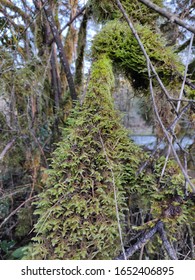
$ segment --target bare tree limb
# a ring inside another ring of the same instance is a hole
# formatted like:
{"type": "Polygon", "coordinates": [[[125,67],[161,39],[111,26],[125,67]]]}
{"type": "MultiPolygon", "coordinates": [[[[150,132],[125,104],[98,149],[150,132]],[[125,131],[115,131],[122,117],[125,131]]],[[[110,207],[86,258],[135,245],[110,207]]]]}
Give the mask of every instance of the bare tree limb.
{"type": "MultiPolygon", "coordinates": [[[[70,21],[69,21],[63,26],[59,32],[60,35],[66,28],[72,24],[75,20],[76,19],[81,15],[82,15],[84,11],[85,11],[87,7],[85,6],[83,6],[74,17],[71,18],[70,21]]],[[[54,38],[52,38],[48,43],[49,47],[54,41],[54,38]]]]}
{"type": "MultiPolygon", "coordinates": [[[[151,238],[155,235],[158,230],[158,228],[161,222],[159,220],[156,225],[151,229],[149,231],[142,235],[140,239],[133,245],[127,249],[125,251],[126,258],[129,259],[133,254],[144,246],[147,242],[151,240],[151,238]]],[[[124,260],[125,258],[123,253],[117,257],[116,260],[124,260]]]]}
{"type": "Polygon", "coordinates": [[[158,13],[163,16],[170,20],[173,23],[175,23],[183,27],[189,31],[195,34],[195,28],[188,24],[184,21],[179,18],[174,14],[162,8],[148,0],[139,0],[139,2],[143,3],[145,5],[158,13]]]}
{"type": "Polygon", "coordinates": [[[176,109],[173,103],[172,101],[171,103],[171,95],[170,97],[169,93],[164,85],[151,61],[142,43],[139,42],[141,42],[138,34],[137,33],[130,20],[129,17],[123,7],[120,1],[118,0],[116,0],[117,5],[127,22],[133,34],[138,42],[139,45],[146,59],[146,61],[149,61],[150,66],[154,75],[158,82],[162,90],[166,96],[168,101],[169,101],[174,111],[176,112],[176,109]]]}
{"type": "Polygon", "coordinates": [[[11,148],[15,142],[16,138],[13,138],[6,146],[3,150],[0,155],[0,161],[3,160],[3,159],[6,154],[11,148]]]}
{"type": "Polygon", "coordinates": [[[48,21],[53,35],[58,48],[60,58],[64,71],[66,75],[67,80],[70,92],[70,95],[73,101],[75,101],[77,100],[77,96],[74,83],[72,74],[70,68],[64,49],[59,33],[58,29],[55,23],[51,8],[48,2],[44,3],[42,0],[42,4],[44,5],[44,10],[48,21]]]}
{"type": "MultiPolygon", "coordinates": [[[[126,258],[129,259],[134,253],[140,249],[142,249],[145,244],[149,242],[156,233],[160,233],[159,234],[162,240],[164,246],[171,260],[177,260],[177,257],[174,248],[173,248],[168,240],[165,229],[164,228],[163,222],[159,220],[153,228],[152,228],[141,236],[141,238],[133,245],[126,249],[125,254],[126,258]]],[[[117,257],[116,260],[124,260],[125,258],[123,253],[117,257]]]]}
{"type": "Polygon", "coordinates": [[[168,240],[166,232],[164,228],[163,222],[160,222],[158,225],[158,232],[160,236],[164,246],[169,256],[172,260],[177,260],[176,252],[175,252],[174,248],[173,248],[168,240]]]}
{"type": "MultiPolygon", "coordinates": [[[[187,76],[189,61],[191,53],[193,41],[194,39],[194,34],[192,34],[189,47],[187,59],[186,65],[184,73],[184,77],[183,80],[182,85],[179,96],[179,100],[177,104],[176,111],[178,114],[180,109],[181,103],[180,99],[181,100],[183,96],[184,90],[185,85],[187,76]]],[[[170,158],[171,150],[171,145],[169,145],[166,158],[163,169],[162,170],[160,179],[160,181],[163,176],[168,162],[169,156],[170,158]]],[[[173,135],[176,125],[174,125],[172,129],[173,135]]],[[[171,136],[171,141],[173,144],[173,136],[171,136]]]]}
{"type": "MultiPolygon", "coordinates": [[[[137,175],[139,175],[142,171],[143,173],[143,171],[154,156],[159,149],[160,146],[166,138],[165,135],[160,141],[155,149],[150,155],[147,161],[144,162],[141,166],[136,174],[137,175]]],[[[177,122],[181,119],[182,115],[187,111],[190,106],[191,99],[188,104],[184,107],[180,113],[174,120],[172,123],[167,129],[168,132],[172,131],[173,126],[175,126],[177,122]]],[[[174,99],[172,99],[175,101],[178,101],[174,99]]]]}

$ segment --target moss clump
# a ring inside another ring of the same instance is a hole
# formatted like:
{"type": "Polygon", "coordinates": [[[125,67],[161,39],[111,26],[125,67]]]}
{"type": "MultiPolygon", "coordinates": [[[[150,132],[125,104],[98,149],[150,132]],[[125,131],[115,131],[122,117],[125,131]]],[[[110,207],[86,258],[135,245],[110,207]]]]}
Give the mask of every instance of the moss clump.
{"type": "MultiPolygon", "coordinates": [[[[126,23],[116,20],[108,23],[96,36],[93,43],[92,52],[92,57],[98,57],[100,53],[104,53],[113,60],[114,63],[124,72],[128,75],[131,75],[132,77],[142,81],[142,86],[147,85],[148,83],[148,74],[147,69],[146,60],[139,46],[137,41],[129,28],[126,23]]],[[[184,69],[177,57],[174,53],[171,47],[165,47],[166,43],[163,39],[160,34],[153,33],[148,26],[144,26],[137,24],[136,29],[148,54],[156,69],[158,73],[166,84],[170,84],[170,79],[175,79],[176,73],[182,69],[184,69]]]]}

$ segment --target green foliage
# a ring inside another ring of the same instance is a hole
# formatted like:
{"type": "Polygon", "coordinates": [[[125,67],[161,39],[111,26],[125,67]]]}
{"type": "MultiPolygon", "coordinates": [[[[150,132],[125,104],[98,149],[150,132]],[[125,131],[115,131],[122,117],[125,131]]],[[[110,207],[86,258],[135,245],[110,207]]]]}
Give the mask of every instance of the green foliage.
{"type": "Polygon", "coordinates": [[[0,219],[3,219],[8,215],[10,207],[10,200],[7,198],[3,200],[0,200],[0,219]]]}
{"type": "Polygon", "coordinates": [[[143,174],[144,177],[142,182],[141,189],[139,186],[135,186],[134,191],[136,194],[137,200],[139,200],[138,204],[144,213],[147,209],[151,215],[152,218],[150,222],[142,225],[139,229],[147,228],[149,226],[153,226],[156,221],[160,219],[165,222],[167,233],[172,240],[179,230],[181,226],[186,224],[186,221],[191,222],[193,221],[194,211],[195,207],[193,203],[190,199],[186,197],[186,192],[184,186],[184,179],[178,166],[176,162],[172,160],[169,160],[163,177],[161,178],[162,169],[165,163],[165,158],[161,156],[156,162],[152,163],[153,175],[149,174],[143,174]],[[148,176],[149,180],[146,180],[148,176]]]}
{"type": "MultiPolygon", "coordinates": [[[[126,11],[131,17],[134,21],[138,21],[142,24],[150,24],[150,25],[154,24],[159,15],[155,12],[148,8],[137,0],[121,0],[121,2],[126,11]]],[[[93,15],[96,20],[102,22],[115,19],[118,18],[122,18],[122,15],[118,8],[116,4],[116,1],[112,0],[91,0],[90,3],[92,6],[93,15]]],[[[158,5],[162,6],[162,0],[154,0],[153,2],[158,5]]]]}
{"type": "MultiPolygon", "coordinates": [[[[106,24],[106,25],[96,36],[93,43],[92,50],[92,57],[98,57],[102,52],[112,59],[118,69],[120,66],[120,70],[126,74],[131,76],[139,80],[140,79],[142,83],[141,86],[148,85],[148,76],[147,69],[146,60],[139,46],[137,41],[126,23],[115,20],[106,24]]],[[[139,24],[136,24],[136,29],[148,54],[156,69],[161,78],[168,84],[170,83],[170,79],[174,81],[176,80],[175,77],[178,71],[184,68],[183,67],[174,53],[171,47],[165,47],[166,43],[162,38],[161,34],[155,33],[150,29],[147,25],[143,26],[139,24]]]]}
{"type": "MultiPolygon", "coordinates": [[[[38,221],[35,227],[36,235],[33,239],[33,245],[29,248],[28,258],[37,259],[112,259],[120,253],[121,249],[116,212],[116,203],[114,193],[116,189],[119,212],[125,243],[129,234],[136,230],[142,230],[152,226],[159,219],[163,220],[167,227],[168,234],[173,238],[178,226],[184,224],[187,219],[191,219],[193,211],[192,204],[185,202],[184,179],[174,161],[169,161],[165,174],[161,180],[161,172],[165,159],[161,158],[158,162],[150,164],[148,170],[138,176],[136,174],[140,166],[149,156],[129,140],[127,133],[120,124],[120,119],[115,111],[111,92],[114,85],[113,64],[127,73],[137,73],[147,84],[146,62],[136,41],[125,23],[113,21],[106,25],[94,40],[92,55],[94,60],[87,92],[82,109],[77,105],[68,121],[69,125],[64,131],[63,138],[53,155],[51,168],[48,172],[47,188],[40,194],[35,213],[38,217],[38,221]],[[135,209],[142,212],[142,222],[135,221],[135,227],[131,228],[134,220],[133,215],[135,209]],[[145,219],[149,213],[150,220],[145,219]]],[[[181,66],[171,49],[164,50],[165,43],[146,26],[136,25],[137,29],[151,59],[155,65],[160,76],[164,79],[172,78],[181,66]]],[[[157,243],[152,245],[155,249],[159,244],[157,239],[157,243]]]]}
{"type": "Polygon", "coordinates": [[[23,258],[25,254],[28,249],[28,247],[26,246],[22,246],[24,247],[20,247],[15,250],[11,253],[11,255],[10,259],[16,260],[20,260],[23,259],[23,258]]]}
{"type": "Polygon", "coordinates": [[[40,199],[37,203],[37,209],[34,213],[39,216],[38,221],[35,227],[37,235],[34,239],[34,243],[31,258],[39,259],[112,259],[121,251],[116,212],[116,204],[114,196],[114,187],[116,187],[117,199],[122,226],[124,228],[124,211],[127,210],[126,197],[135,181],[135,171],[142,157],[137,155],[141,152],[129,139],[127,133],[120,124],[117,114],[114,110],[111,92],[114,80],[110,59],[105,56],[101,56],[93,65],[91,77],[85,101],[81,110],[76,110],[69,121],[70,126],[65,130],[63,140],[59,143],[52,160],[52,168],[49,172],[49,176],[46,190],[40,194],[40,199]]]}

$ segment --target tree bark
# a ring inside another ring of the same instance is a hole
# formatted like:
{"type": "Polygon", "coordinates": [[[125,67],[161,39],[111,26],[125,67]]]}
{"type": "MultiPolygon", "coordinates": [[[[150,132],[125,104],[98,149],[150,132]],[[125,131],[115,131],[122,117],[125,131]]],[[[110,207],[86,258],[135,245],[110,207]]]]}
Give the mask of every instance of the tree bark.
{"type": "MultiPolygon", "coordinates": [[[[8,8],[16,13],[20,16],[21,16],[23,20],[27,20],[28,22],[29,23],[30,23],[30,19],[31,20],[28,14],[24,11],[18,7],[10,1],[6,0],[0,0],[0,4],[3,6],[8,8]]],[[[1,10],[1,5],[0,8],[1,10]]]]}
{"type": "Polygon", "coordinates": [[[164,228],[164,226],[162,222],[161,221],[158,225],[158,232],[160,236],[164,246],[169,256],[172,260],[177,260],[177,257],[174,249],[171,245],[167,238],[166,232],[164,228]]]}
{"type": "Polygon", "coordinates": [[[175,23],[183,27],[189,31],[195,34],[195,28],[191,26],[184,21],[179,18],[174,14],[169,12],[164,9],[153,3],[148,0],[139,0],[139,2],[143,3],[143,4],[152,9],[161,15],[165,17],[171,21],[173,23],[175,23]]]}
{"type": "Polygon", "coordinates": [[[48,21],[55,41],[57,45],[61,62],[66,76],[70,92],[70,95],[73,101],[75,101],[77,100],[77,96],[74,83],[72,74],[70,70],[70,68],[66,55],[64,51],[63,45],[60,37],[59,32],[55,23],[51,8],[48,2],[46,5],[42,0],[42,4],[44,5],[44,10],[48,21]]]}
{"type": "MultiPolygon", "coordinates": [[[[146,244],[147,242],[151,240],[151,239],[158,230],[159,225],[161,222],[159,221],[152,229],[147,232],[133,245],[127,249],[126,248],[125,254],[127,259],[128,259],[137,251],[142,248],[142,246],[146,244]]],[[[122,254],[115,259],[117,260],[124,260],[124,254],[122,254]]]]}
{"type": "MultiPolygon", "coordinates": [[[[146,243],[150,241],[153,236],[158,232],[160,236],[164,246],[171,260],[177,260],[177,257],[173,247],[172,247],[167,238],[167,236],[164,227],[163,222],[159,220],[153,228],[144,234],[142,236],[136,243],[127,249],[126,248],[125,255],[128,260],[136,251],[137,251],[143,247],[146,243]]],[[[117,257],[116,260],[124,260],[125,258],[123,253],[117,257]]]]}

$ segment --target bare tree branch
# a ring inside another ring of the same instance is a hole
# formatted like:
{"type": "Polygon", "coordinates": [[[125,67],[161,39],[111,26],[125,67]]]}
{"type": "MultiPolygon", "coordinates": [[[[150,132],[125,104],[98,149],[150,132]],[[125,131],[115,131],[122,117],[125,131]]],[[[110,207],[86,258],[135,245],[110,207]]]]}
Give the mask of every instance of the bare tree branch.
{"type": "MultiPolygon", "coordinates": [[[[194,36],[194,34],[192,34],[189,47],[187,59],[186,65],[184,73],[184,77],[183,80],[182,85],[179,96],[179,100],[177,104],[176,111],[178,114],[180,109],[181,103],[180,99],[181,100],[183,96],[185,84],[186,84],[186,81],[188,69],[189,61],[191,53],[192,47],[194,36]]],[[[165,162],[164,167],[163,167],[160,179],[160,181],[163,176],[169,159],[171,152],[171,145],[169,145],[165,162]]],[[[176,125],[172,127],[172,132],[174,135],[174,132],[176,125]]],[[[173,144],[173,136],[171,136],[171,141],[173,144]]]]}
{"type": "Polygon", "coordinates": [[[164,228],[164,226],[162,222],[161,221],[158,225],[158,232],[160,236],[162,241],[163,241],[163,244],[169,256],[172,260],[177,260],[176,252],[175,252],[174,248],[173,248],[168,240],[166,232],[164,228]]]}
{"type": "Polygon", "coordinates": [[[42,0],[42,4],[44,5],[44,10],[48,21],[53,35],[58,48],[59,53],[61,62],[66,76],[70,91],[70,94],[73,101],[75,101],[77,100],[77,96],[74,83],[72,74],[70,68],[64,49],[59,33],[58,29],[55,23],[51,8],[48,2],[46,3],[45,4],[42,0]]]}
{"type": "MultiPolygon", "coordinates": [[[[151,240],[154,235],[158,232],[162,240],[164,246],[170,258],[170,259],[177,260],[177,257],[174,248],[173,248],[168,240],[164,227],[163,222],[159,220],[153,228],[152,228],[141,236],[141,238],[133,245],[126,249],[125,254],[126,258],[128,259],[137,251],[142,248],[143,248],[143,246],[151,240]]],[[[124,260],[125,258],[123,253],[117,257],[116,260],[124,260]]]]}
{"type": "MultiPolygon", "coordinates": [[[[151,240],[151,239],[158,230],[158,228],[161,222],[159,220],[156,225],[151,229],[149,231],[142,235],[140,239],[133,245],[127,249],[126,248],[125,255],[128,260],[133,254],[144,246],[147,242],[151,240]]],[[[123,252],[122,254],[117,257],[116,260],[125,260],[123,252]]]]}
{"type": "Polygon", "coordinates": [[[129,26],[133,34],[138,42],[143,53],[146,59],[147,62],[148,60],[153,73],[165,95],[166,95],[167,99],[170,103],[174,111],[176,112],[176,109],[173,103],[172,101],[171,103],[171,95],[170,97],[169,93],[163,83],[158,74],[149,57],[143,45],[140,40],[139,36],[133,26],[129,18],[120,1],[118,0],[116,0],[117,5],[120,10],[121,11],[129,26]]]}
{"type": "MultiPolygon", "coordinates": [[[[72,24],[75,20],[76,19],[81,15],[82,15],[84,11],[85,11],[87,7],[85,6],[83,6],[74,17],[69,20],[71,21],[69,21],[63,26],[59,32],[60,35],[66,28],[72,24]]],[[[54,42],[54,38],[52,38],[48,43],[48,45],[50,45],[54,42]]]]}
{"type": "Polygon", "coordinates": [[[16,214],[19,209],[25,205],[28,201],[33,200],[38,197],[36,196],[38,195],[31,197],[26,200],[23,202],[14,210],[8,215],[0,225],[0,230],[4,224],[14,215],[16,214]]]}
{"type": "Polygon", "coordinates": [[[174,14],[162,8],[148,0],[139,0],[139,2],[143,3],[143,4],[152,9],[161,15],[165,17],[171,21],[173,23],[175,23],[183,27],[189,31],[195,34],[195,28],[188,24],[184,21],[179,18],[174,14]]]}
{"type": "MultiPolygon", "coordinates": [[[[137,175],[139,175],[142,171],[143,173],[143,171],[154,156],[159,149],[159,148],[163,142],[164,140],[165,142],[166,137],[164,136],[159,142],[156,148],[152,152],[149,157],[148,160],[143,163],[136,174],[137,175]]],[[[173,126],[175,126],[177,122],[181,119],[182,115],[187,111],[190,106],[191,100],[186,102],[188,102],[188,103],[181,111],[179,115],[176,117],[172,123],[167,129],[168,132],[172,131],[173,126]]],[[[175,101],[178,101],[174,99],[172,99],[175,101]]]]}
{"type": "Polygon", "coordinates": [[[3,150],[0,155],[0,161],[3,160],[3,159],[6,154],[11,148],[15,142],[16,138],[13,138],[6,146],[3,150]]]}

